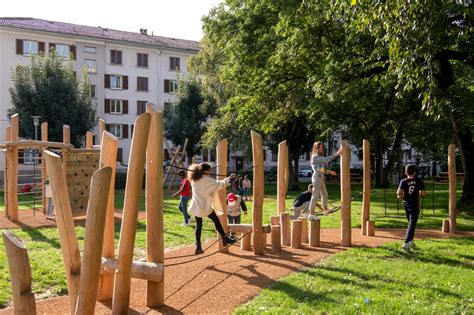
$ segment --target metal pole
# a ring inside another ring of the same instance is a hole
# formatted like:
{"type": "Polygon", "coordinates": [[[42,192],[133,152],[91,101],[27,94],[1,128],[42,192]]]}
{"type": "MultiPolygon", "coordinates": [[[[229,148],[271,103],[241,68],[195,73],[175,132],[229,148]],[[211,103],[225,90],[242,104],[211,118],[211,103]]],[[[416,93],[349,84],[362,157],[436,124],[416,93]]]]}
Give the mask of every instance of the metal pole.
{"type": "Polygon", "coordinates": [[[435,213],[435,200],[434,196],[436,195],[434,195],[435,187],[435,180],[433,175],[432,180],[432,206],[433,216],[435,213]]]}
{"type": "Polygon", "coordinates": [[[384,213],[386,217],[387,214],[387,189],[385,186],[384,190],[385,194],[385,208],[384,213]]]}

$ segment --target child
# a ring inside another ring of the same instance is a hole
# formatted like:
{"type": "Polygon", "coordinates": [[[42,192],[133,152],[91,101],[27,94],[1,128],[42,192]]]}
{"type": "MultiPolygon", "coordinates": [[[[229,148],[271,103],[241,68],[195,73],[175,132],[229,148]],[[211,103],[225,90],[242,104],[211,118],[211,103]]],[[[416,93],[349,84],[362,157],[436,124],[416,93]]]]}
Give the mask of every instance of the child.
{"type": "Polygon", "coordinates": [[[218,203],[219,198],[216,192],[230,185],[231,176],[221,180],[215,180],[210,177],[211,173],[211,165],[207,163],[192,164],[188,173],[188,177],[191,181],[192,193],[191,203],[189,209],[189,213],[195,216],[196,222],[195,238],[196,242],[196,248],[195,253],[196,255],[204,253],[203,252],[201,245],[202,218],[206,216],[212,220],[216,229],[221,236],[223,245],[226,246],[235,243],[235,239],[228,237],[223,228],[217,215],[211,205],[218,203]]]}
{"type": "Polygon", "coordinates": [[[227,203],[228,223],[233,224],[240,224],[241,220],[241,208],[244,213],[246,216],[247,214],[247,207],[242,197],[233,193],[229,193],[227,196],[227,203]]]}
{"type": "MultiPolygon", "coordinates": [[[[307,188],[307,191],[301,193],[295,200],[292,207],[292,211],[294,211],[294,215],[290,217],[292,218],[290,219],[296,220],[303,214],[308,212],[312,195],[314,185],[313,184],[309,184],[307,188]]],[[[317,204],[315,205],[322,211],[322,208],[317,204]]]]}
{"type": "Polygon", "coordinates": [[[53,212],[54,210],[54,205],[52,197],[52,193],[50,181],[49,176],[45,181],[45,197],[48,198],[48,204],[45,218],[48,220],[55,220],[55,216],[53,212]]]}
{"type": "Polygon", "coordinates": [[[250,189],[252,186],[251,182],[248,177],[248,175],[245,175],[244,179],[242,182],[243,192],[242,196],[244,200],[251,200],[250,193],[250,189]]]}
{"type": "Polygon", "coordinates": [[[414,242],[414,236],[416,224],[420,213],[420,195],[426,198],[426,192],[424,184],[422,180],[416,177],[416,166],[412,164],[408,164],[405,169],[405,174],[407,178],[401,180],[397,192],[397,196],[399,199],[403,199],[403,204],[408,222],[408,225],[404,243],[402,247],[406,252],[411,253],[411,249],[416,249],[416,246],[414,242]]]}
{"type": "Polygon", "coordinates": [[[188,226],[189,224],[192,220],[189,215],[187,209],[188,199],[189,201],[190,195],[190,183],[188,179],[186,178],[185,174],[186,174],[184,170],[179,170],[178,174],[181,179],[180,188],[174,195],[173,193],[173,197],[177,196],[179,193],[180,197],[180,201],[178,207],[179,211],[183,214],[184,218],[184,223],[180,224],[183,226],[188,226]]]}
{"type": "Polygon", "coordinates": [[[325,169],[327,168],[329,162],[341,155],[341,149],[338,150],[334,155],[327,157],[324,156],[325,152],[325,148],[323,143],[319,142],[315,142],[312,149],[311,164],[313,172],[312,179],[313,186],[314,186],[309,208],[310,214],[308,217],[309,220],[320,220],[315,214],[315,208],[321,196],[322,202],[323,211],[325,215],[330,213],[330,210],[328,208],[328,196],[325,184],[325,174],[338,175],[334,171],[325,169]]]}

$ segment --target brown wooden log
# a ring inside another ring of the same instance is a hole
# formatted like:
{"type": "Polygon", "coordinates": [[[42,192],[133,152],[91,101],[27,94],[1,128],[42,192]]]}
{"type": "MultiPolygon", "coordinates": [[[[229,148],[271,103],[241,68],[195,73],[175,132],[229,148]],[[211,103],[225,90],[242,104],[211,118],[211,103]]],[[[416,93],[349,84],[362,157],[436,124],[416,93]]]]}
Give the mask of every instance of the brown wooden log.
{"type": "MultiPolygon", "coordinates": [[[[147,262],[151,263],[164,264],[164,220],[163,191],[163,113],[158,111],[154,104],[148,102],[147,107],[147,112],[151,114],[151,119],[146,158],[146,197],[147,229],[147,262]]],[[[147,284],[147,306],[153,308],[164,305],[165,296],[163,274],[160,282],[148,279],[147,284]]],[[[133,276],[133,263],[132,265],[132,278],[133,276]]]]}
{"type": "Polygon", "coordinates": [[[36,310],[35,297],[32,291],[32,283],[31,270],[27,251],[22,241],[9,230],[2,230],[5,249],[9,266],[12,291],[14,306],[14,314],[36,314],[36,310]]]}
{"type": "Polygon", "coordinates": [[[100,118],[98,122],[99,130],[99,144],[103,143],[102,142],[102,140],[103,132],[106,131],[106,124],[105,120],[101,119],[100,118]]]}
{"type": "Polygon", "coordinates": [[[272,225],[271,228],[271,245],[272,251],[281,251],[281,240],[280,225],[272,225]]]}
{"type": "Polygon", "coordinates": [[[341,246],[346,247],[351,247],[351,195],[350,172],[350,146],[347,140],[342,140],[342,153],[340,165],[341,173],[341,246]]]}
{"type": "MultiPolygon", "coordinates": [[[[216,176],[217,180],[221,180],[227,176],[223,176],[227,173],[228,139],[222,139],[218,144],[216,148],[217,174],[221,174],[216,176]]],[[[222,214],[218,214],[219,219],[224,230],[226,232],[230,229],[228,228],[227,215],[227,205],[226,201],[227,195],[227,189],[225,188],[217,192],[222,206],[222,214]]],[[[222,250],[222,252],[228,252],[229,250],[227,246],[225,249],[221,241],[216,242],[218,246],[218,250],[222,250]]],[[[217,232],[217,238],[219,239],[221,237],[217,232]]]]}
{"type": "MultiPolygon", "coordinates": [[[[131,270],[131,277],[137,279],[141,279],[151,281],[154,283],[162,283],[164,280],[164,266],[162,263],[144,262],[132,261],[131,270]]],[[[119,264],[117,259],[113,258],[108,258],[102,257],[101,274],[107,275],[111,275],[115,274],[118,269],[119,264]]]]}
{"type": "MultiPolygon", "coordinates": [[[[43,214],[46,214],[46,212],[48,201],[45,195],[45,192],[47,175],[46,162],[45,164],[44,154],[42,153],[41,156],[41,174],[42,204],[43,214]]],[[[41,125],[41,142],[47,142],[48,140],[48,123],[44,121],[41,125]]],[[[47,147],[41,147],[41,152],[43,152],[46,148],[47,147]]]]}
{"type": "Polygon", "coordinates": [[[273,226],[274,225],[280,225],[280,216],[271,216],[270,220],[270,224],[273,226]]]}
{"type": "Polygon", "coordinates": [[[251,243],[252,237],[251,232],[247,232],[249,233],[244,234],[241,240],[241,250],[251,251],[251,243]]]}
{"type": "Polygon", "coordinates": [[[179,144],[174,155],[173,156],[170,150],[171,158],[170,163],[164,176],[163,182],[164,184],[166,183],[168,178],[171,173],[176,172],[176,170],[173,166],[175,165],[175,162],[178,157],[180,153],[181,147],[179,144]]]}
{"type": "MultiPolygon", "coordinates": [[[[186,151],[188,144],[188,138],[186,138],[182,149],[180,154],[177,157],[176,166],[181,167],[183,166],[183,161],[186,155],[186,151]]],[[[172,186],[174,183],[176,179],[177,175],[177,169],[174,169],[173,172],[172,178],[168,186],[168,190],[171,190],[172,186]]]]}
{"type": "Polygon", "coordinates": [[[367,234],[365,235],[370,236],[374,236],[375,234],[375,223],[376,222],[370,220],[366,221],[366,226],[367,224],[366,230],[367,234]]]}
{"type": "Polygon", "coordinates": [[[253,250],[255,255],[264,255],[264,245],[262,241],[263,208],[264,190],[264,161],[262,139],[260,135],[253,131],[251,132],[253,159],[253,199],[253,250]]]}
{"type": "MultiPolygon", "coordinates": [[[[115,258],[115,208],[114,210],[115,186],[116,164],[118,145],[118,139],[110,133],[105,130],[103,135],[101,135],[100,163],[100,167],[110,167],[112,171],[109,190],[107,200],[107,208],[104,232],[104,238],[102,250],[102,256],[108,258],[115,258]]],[[[111,299],[113,295],[114,279],[114,275],[101,275],[99,283],[98,300],[103,301],[111,299]]]]}
{"type": "MultiPolygon", "coordinates": [[[[63,125],[63,144],[65,145],[69,145],[70,143],[70,126],[66,125],[63,125]]],[[[62,150],[62,157],[64,174],[68,173],[67,172],[67,168],[68,158],[69,153],[68,149],[64,148],[62,150]]]]}
{"type": "MultiPolygon", "coordinates": [[[[11,175],[10,171],[12,155],[11,153],[11,149],[7,148],[5,149],[4,160],[4,201],[5,215],[7,218],[11,218],[9,208],[10,210],[9,200],[11,197],[9,192],[10,186],[10,179],[11,175]]],[[[5,141],[7,142],[11,141],[11,126],[7,126],[5,136],[5,141]]]]}
{"type": "Polygon", "coordinates": [[[115,276],[115,281],[112,312],[114,314],[123,314],[128,312],[130,298],[131,272],[136,231],[140,201],[141,189],[144,171],[146,148],[148,140],[151,116],[149,113],[145,113],[136,118],[134,132],[132,140],[131,151],[128,167],[124,201],[123,214],[118,253],[119,268],[115,276]]]}
{"type": "Polygon", "coordinates": [[[301,245],[302,227],[302,221],[298,220],[292,220],[291,248],[297,249],[301,248],[302,244],[301,245]]]}
{"type": "Polygon", "coordinates": [[[86,148],[88,149],[92,149],[93,147],[93,133],[91,131],[87,131],[86,136],[86,148]]]}
{"type": "MultiPolygon", "coordinates": [[[[18,197],[17,193],[18,179],[18,147],[14,145],[11,149],[10,154],[10,162],[9,191],[9,216],[12,221],[18,221],[18,197]]],[[[19,140],[19,114],[14,114],[11,118],[11,140],[14,142],[19,140]]]]}
{"type": "Polygon", "coordinates": [[[287,176],[288,162],[288,146],[286,140],[279,143],[278,150],[278,157],[277,180],[277,206],[278,214],[286,211],[286,198],[288,186],[288,181],[286,177],[287,176]]]}
{"type": "Polygon", "coordinates": [[[443,219],[442,224],[442,232],[445,233],[449,233],[450,229],[450,223],[449,219],[443,219]]]}
{"type": "Polygon", "coordinates": [[[281,242],[282,246],[290,246],[291,244],[291,229],[289,217],[289,213],[285,212],[284,213],[280,213],[281,235],[281,242]]]}
{"type": "Polygon", "coordinates": [[[59,156],[47,150],[44,153],[51,186],[56,216],[56,220],[65,267],[68,285],[68,292],[70,304],[70,313],[75,313],[75,309],[78,295],[80,280],[80,276],[81,260],[78,242],[76,237],[74,223],[69,198],[68,190],[61,160],[59,156]]]}
{"type": "Polygon", "coordinates": [[[310,235],[309,239],[309,243],[310,247],[319,247],[320,245],[320,220],[310,220],[309,235],[310,235]]]}
{"type": "Polygon", "coordinates": [[[448,167],[449,189],[449,218],[450,222],[449,227],[449,233],[457,233],[456,211],[457,213],[456,196],[457,183],[456,174],[455,148],[455,144],[450,144],[448,147],[448,167]]]}
{"type": "Polygon", "coordinates": [[[302,222],[301,227],[301,237],[302,243],[308,244],[309,242],[308,224],[307,221],[308,221],[305,217],[301,217],[298,219],[302,222]]]}
{"type": "Polygon", "coordinates": [[[72,149],[74,145],[70,144],[66,144],[57,142],[47,141],[24,140],[18,140],[20,141],[11,141],[4,144],[5,149],[6,148],[10,148],[15,147],[18,149],[38,149],[46,147],[50,148],[65,149],[72,149]]]}
{"type": "Polygon", "coordinates": [[[92,176],[87,211],[83,258],[81,269],[80,285],[76,310],[76,314],[94,314],[98,290],[99,280],[99,276],[101,265],[101,253],[103,246],[105,221],[106,217],[108,196],[112,172],[112,167],[104,167],[95,172],[92,176]]]}
{"type": "Polygon", "coordinates": [[[366,222],[370,220],[370,210],[371,188],[371,175],[370,152],[370,145],[368,141],[364,139],[363,142],[363,195],[361,223],[361,235],[368,235],[366,230],[367,224],[366,222]]]}

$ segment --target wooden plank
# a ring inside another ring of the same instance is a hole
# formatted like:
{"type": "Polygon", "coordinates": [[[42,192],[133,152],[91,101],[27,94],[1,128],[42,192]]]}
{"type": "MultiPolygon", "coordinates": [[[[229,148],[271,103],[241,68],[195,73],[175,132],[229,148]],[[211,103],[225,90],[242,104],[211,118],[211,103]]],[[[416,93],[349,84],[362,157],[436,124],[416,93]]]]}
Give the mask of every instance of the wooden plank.
{"type": "Polygon", "coordinates": [[[277,206],[278,214],[286,211],[286,198],[288,186],[288,181],[286,177],[288,173],[287,171],[288,167],[288,146],[286,140],[279,143],[278,150],[278,157],[277,180],[277,206]]]}
{"type": "Polygon", "coordinates": [[[350,155],[351,155],[349,142],[346,140],[342,140],[342,149],[340,166],[341,172],[341,239],[341,246],[346,247],[351,247],[351,195],[350,172],[350,155]]]}
{"type": "MultiPolygon", "coordinates": [[[[228,150],[228,140],[223,138],[218,144],[216,148],[217,174],[221,174],[215,177],[219,180],[225,179],[227,171],[227,166],[228,160],[227,162],[228,150]]],[[[226,232],[228,231],[227,212],[227,204],[226,200],[227,196],[227,189],[225,188],[217,192],[222,206],[223,213],[218,216],[224,230],[226,232]]],[[[220,249],[223,252],[228,252],[228,247],[224,249],[222,242],[217,242],[219,251],[220,249]]],[[[217,233],[218,240],[221,236],[217,233]]]]}
{"type": "Polygon", "coordinates": [[[253,241],[253,250],[255,255],[264,255],[264,246],[262,236],[263,210],[264,188],[264,161],[262,141],[261,136],[254,131],[251,131],[252,148],[253,156],[253,163],[254,167],[253,174],[253,241]]]}
{"type": "Polygon", "coordinates": [[[449,222],[450,220],[449,229],[449,233],[457,233],[456,211],[457,213],[456,196],[456,188],[457,190],[456,183],[457,185],[456,178],[456,172],[455,149],[455,145],[451,143],[448,147],[448,166],[449,188],[449,222]]]}
{"type": "Polygon", "coordinates": [[[361,223],[361,235],[367,235],[366,230],[367,224],[366,222],[370,220],[370,210],[371,188],[371,172],[370,149],[370,145],[368,141],[364,139],[363,142],[363,195],[361,223]]]}

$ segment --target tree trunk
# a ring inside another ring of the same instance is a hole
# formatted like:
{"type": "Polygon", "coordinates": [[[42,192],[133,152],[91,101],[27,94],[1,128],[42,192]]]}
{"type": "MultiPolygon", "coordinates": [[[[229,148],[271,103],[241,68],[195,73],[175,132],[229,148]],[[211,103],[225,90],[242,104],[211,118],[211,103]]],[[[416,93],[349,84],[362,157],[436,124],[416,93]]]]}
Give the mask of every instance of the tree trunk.
{"type": "Polygon", "coordinates": [[[288,191],[299,191],[301,190],[298,183],[299,155],[295,158],[295,155],[289,149],[289,161],[293,161],[289,163],[289,176],[288,191]]]}
{"type": "Polygon", "coordinates": [[[384,172],[383,182],[386,186],[384,187],[388,187],[390,183],[390,178],[393,173],[394,165],[395,167],[395,162],[399,161],[401,154],[401,145],[403,138],[403,127],[401,126],[397,129],[393,144],[391,153],[389,157],[388,156],[388,161],[385,167],[384,172]]]}
{"type": "Polygon", "coordinates": [[[381,147],[379,143],[376,142],[374,145],[375,159],[375,187],[379,188],[381,187],[385,187],[382,182],[383,178],[383,152],[381,147]]]}

